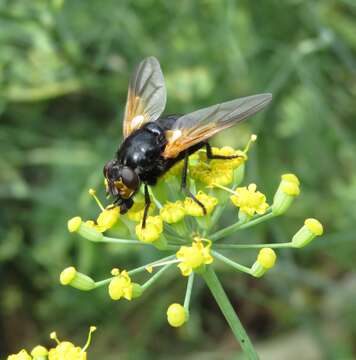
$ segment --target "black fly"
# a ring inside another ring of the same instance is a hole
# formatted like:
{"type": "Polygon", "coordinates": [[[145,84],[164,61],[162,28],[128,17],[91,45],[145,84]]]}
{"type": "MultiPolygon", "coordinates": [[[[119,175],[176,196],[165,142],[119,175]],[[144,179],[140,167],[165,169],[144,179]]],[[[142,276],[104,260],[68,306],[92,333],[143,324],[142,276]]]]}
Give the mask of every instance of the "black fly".
{"type": "Polygon", "coordinates": [[[124,140],[118,150],[114,159],[107,162],[104,168],[104,175],[107,181],[107,193],[114,197],[114,204],[120,207],[120,212],[125,213],[132,207],[134,194],[139,190],[141,183],[144,183],[145,206],[142,225],[144,229],[150,203],[148,187],[156,184],[157,180],[177,162],[184,159],[181,187],[206,213],[205,207],[190,191],[187,186],[188,157],[202,147],[206,147],[208,159],[231,159],[232,157],[214,155],[208,142],[213,135],[253,115],[265,107],[272,100],[272,95],[268,93],[255,95],[241,98],[215,105],[181,116],[176,115],[162,116],[166,102],[166,91],[163,75],[159,63],[155,57],[148,57],[139,64],[130,81],[123,125],[124,140]]]}

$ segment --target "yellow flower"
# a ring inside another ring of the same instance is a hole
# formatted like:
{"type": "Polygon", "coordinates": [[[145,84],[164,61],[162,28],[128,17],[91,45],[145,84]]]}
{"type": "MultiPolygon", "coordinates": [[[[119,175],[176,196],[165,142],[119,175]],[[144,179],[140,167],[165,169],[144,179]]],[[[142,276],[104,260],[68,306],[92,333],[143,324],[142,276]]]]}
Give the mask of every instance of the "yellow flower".
{"type": "Polygon", "coordinates": [[[269,269],[273,267],[275,263],[276,259],[276,255],[272,248],[262,248],[259,253],[257,259],[257,260],[264,268],[269,269]]]}
{"type": "MultiPolygon", "coordinates": [[[[230,184],[233,180],[233,169],[227,165],[223,163],[216,163],[210,164],[201,162],[193,167],[191,169],[190,173],[193,178],[209,186],[210,186],[214,183],[225,186],[230,184]]],[[[230,161],[229,159],[225,161],[230,161]]],[[[212,160],[212,162],[216,160],[212,160]]]]}
{"type": "Polygon", "coordinates": [[[213,258],[210,253],[211,241],[208,241],[207,245],[204,247],[202,240],[198,238],[196,238],[190,247],[186,246],[181,246],[179,250],[176,254],[176,257],[181,261],[178,265],[179,269],[180,269],[183,276],[189,276],[192,272],[194,270],[205,264],[209,264],[213,262],[213,258]]]}
{"type": "Polygon", "coordinates": [[[60,283],[65,286],[69,285],[80,290],[87,291],[94,289],[96,287],[95,282],[93,279],[86,275],[79,272],[72,266],[68,267],[61,272],[60,277],[60,283]]]}
{"type": "Polygon", "coordinates": [[[118,300],[122,298],[122,297],[128,300],[132,300],[133,290],[133,284],[130,277],[127,272],[126,270],[121,271],[121,272],[117,269],[113,269],[112,274],[115,277],[110,281],[108,290],[110,295],[111,299],[116,300],[118,300]]]}
{"type": "Polygon", "coordinates": [[[199,161],[194,165],[190,167],[190,175],[195,179],[211,187],[213,183],[225,186],[231,184],[234,178],[234,170],[244,163],[247,159],[247,156],[245,152],[239,150],[235,150],[232,148],[227,146],[220,148],[213,147],[211,152],[215,155],[229,156],[238,155],[239,157],[232,159],[216,159],[208,160],[207,158],[206,151],[202,150],[197,153],[199,161]]]}
{"type": "Polygon", "coordinates": [[[230,197],[231,200],[236,207],[239,207],[242,212],[251,217],[256,213],[259,214],[264,214],[269,206],[266,201],[266,198],[264,194],[258,191],[256,191],[257,187],[255,184],[251,184],[247,187],[240,187],[235,190],[235,194],[230,197]]]}
{"type": "MultiPolygon", "coordinates": [[[[221,148],[213,147],[212,150],[213,155],[229,156],[233,156],[237,155],[240,156],[232,159],[215,159],[209,160],[213,167],[216,164],[220,165],[224,165],[225,167],[234,169],[238,167],[242,164],[247,160],[247,156],[246,153],[240,150],[235,150],[231,147],[227,146],[225,146],[221,148]]],[[[206,153],[205,151],[205,155],[203,152],[202,160],[206,161],[207,160],[206,153]]]]}
{"type": "Polygon", "coordinates": [[[55,347],[57,348],[51,349],[49,350],[48,357],[49,360],[86,360],[86,353],[81,351],[83,350],[80,347],[76,346],[70,342],[64,341],[66,342],[62,342],[55,347]]]}
{"type": "Polygon", "coordinates": [[[262,248],[259,252],[257,259],[251,268],[251,275],[256,276],[254,277],[259,277],[263,276],[266,272],[268,270],[274,266],[277,257],[276,254],[273,249],[269,248],[262,248]]]}
{"type": "Polygon", "coordinates": [[[78,216],[76,217],[74,217],[68,221],[67,225],[69,233],[70,232],[74,232],[78,231],[80,226],[82,222],[82,219],[78,216]]]}
{"type": "Polygon", "coordinates": [[[135,226],[136,234],[139,240],[146,243],[151,243],[157,240],[160,236],[163,230],[163,225],[162,218],[159,216],[148,216],[146,220],[146,223],[145,228],[142,228],[142,222],[141,222],[135,226]]]}
{"type": "Polygon", "coordinates": [[[320,236],[322,235],[324,231],[323,226],[317,219],[310,218],[305,220],[304,225],[293,237],[292,239],[292,243],[293,247],[300,248],[305,246],[311,242],[315,237],[320,236]]]}
{"type": "Polygon", "coordinates": [[[177,303],[173,303],[168,307],[167,312],[167,319],[169,324],[173,327],[179,327],[183,325],[187,320],[187,312],[183,306],[177,303]]]}
{"type": "Polygon", "coordinates": [[[34,360],[46,358],[48,354],[48,350],[44,347],[40,345],[38,345],[32,349],[31,354],[34,359],[34,360]]]}
{"type": "Polygon", "coordinates": [[[111,228],[115,225],[118,220],[120,216],[120,211],[119,207],[114,206],[116,207],[112,207],[104,209],[99,215],[97,219],[97,224],[95,227],[98,231],[103,232],[111,228]]]}
{"type": "Polygon", "coordinates": [[[280,185],[280,189],[287,194],[292,196],[296,196],[299,195],[300,191],[299,187],[300,183],[299,180],[296,175],[289,173],[291,174],[285,174],[281,176],[282,180],[280,185]]]}
{"type": "Polygon", "coordinates": [[[316,236],[321,236],[323,233],[323,226],[317,219],[309,218],[305,220],[305,224],[311,233],[316,236]]]}
{"type": "Polygon", "coordinates": [[[76,269],[72,266],[63,270],[60,275],[60,283],[63,285],[68,285],[72,282],[75,277],[77,273],[76,269]]]}
{"type": "Polygon", "coordinates": [[[21,351],[16,354],[10,355],[7,358],[7,360],[32,360],[32,358],[25,349],[22,349],[21,351]]]}
{"type": "MultiPolygon", "coordinates": [[[[212,196],[208,195],[201,191],[200,190],[196,196],[196,198],[204,205],[208,215],[213,211],[215,207],[218,203],[218,199],[212,196]]],[[[192,199],[192,198],[188,197],[184,200],[184,205],[186,213],[191,216],[194,216],[199,217],[204,216],[204,213],[202,207],[198,204],[192,199]]]]}
{"type": "Polygon", "coordinates": [[[79,217],[74,217],[68,221],[67,225],[69,232],[77,232],[83,237],[91,241],[100,241],[104,238],[101,232],[97,230],[95,225],[93,221],[91,221],[83,222],[81,218],[79,217]]]}
{"type": "Polygon", "coordinates": [[[300,184],[299,180],[296,175],[289,173],[290,174],[285,174],[281,176],[281,181],[277,190],[274,196],[272,207],[272,212],[276,215],[280,215],[284,213],[290,206],[294,200],[300,193],[300,184]]]}
{"type": "Polygon", "coordinates": [[[163,221],[170,224],[176,223],[183,219],[185,215],[185,210],[184,205],[182,201],[178,201],[174,202],[167,202],[160,210],[160,215],[163,221]]]}
{"type": "Polygon", "coordinates": [[[91,337],[92,333],[96,330],[96,326],[91,326],[89,332],[87,341],[84,347],[80,348],[79,346],[75,346],[73,343],[66,341],[63,342],[59,341],[55,332],[51,333],[50,337],[57,342],[57,346],[49,350],[48,355],[48,360],[87,360],[87,355],[86,351],[89,346],[91,341],[91,337]]]}

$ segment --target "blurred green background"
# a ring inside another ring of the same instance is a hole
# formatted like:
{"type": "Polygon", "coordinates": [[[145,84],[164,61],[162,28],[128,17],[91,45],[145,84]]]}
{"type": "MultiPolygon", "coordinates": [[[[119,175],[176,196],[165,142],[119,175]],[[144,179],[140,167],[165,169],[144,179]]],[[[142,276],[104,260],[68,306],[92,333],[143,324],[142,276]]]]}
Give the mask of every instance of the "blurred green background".
{"type": "MultiPolygon", "coordinates": [[[[168,90],[167,113],[186,112],[211,104],[259,92],[272,91],[274,102],[266,111],[214,140],[215,145],[243,146],[251,133],[257,133],[260,139],[251,152],[246,181],[255,181],[270,200],[283,172],[295,172],[302,182],[302,193],[291,210],[283,217],[239,235],[249,241],[287,241],[308,217],[316,217],[325,224],[326,235],[301,251],[279,251],[278,266],[260,281],[223,269],[220,273],[227,292],[263,359],[351,359],[355,357],[356,329],[355,228],[356,214],[356,4],[354,0],[218,1],[126,1],[0,0],[0,305],[1,356],[38,343],[49,345],[48,333],[55,328],[61,337],[83,344],[89,325],[96,324],[98,328],[89,357],[93,359],[234,359],[239,349],[207,288],[200,283],[195,287],[190,322],[178,331],[169,328],[164,317],[167,305],[184,297],[185,281],[177,281],[173,272],[136,302],[112,302],[104,289],[87,294],[58,285],[58,274],[64,267],[74,264],[82,271],[101,279],[117,264],[131,268],[158,257],[157,251],[128,249],[90,244],[66,232],[66,220],[78,214],[91,219],[98,211],[87,193],[88,187],[101,187],[103,163],[111,158],[121,139],[121,123],[129,76],[135,64],[148,55],[158,56],[165,74],[168,90]]],[[[241,251],[237,256],[242,263],[250,256],[241,251]]]]}

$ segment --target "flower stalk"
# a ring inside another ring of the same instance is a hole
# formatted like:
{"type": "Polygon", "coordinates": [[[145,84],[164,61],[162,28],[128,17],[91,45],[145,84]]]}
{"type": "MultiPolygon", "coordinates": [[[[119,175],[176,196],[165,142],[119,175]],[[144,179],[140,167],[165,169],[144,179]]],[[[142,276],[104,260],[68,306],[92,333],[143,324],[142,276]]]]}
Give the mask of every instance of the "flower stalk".
{"type": "Polygon", "coordinates": [[[253,346],[251,341],[228,298],[216,274],[212,268],[212,266],[207,266],[206,270],[201,274],[210,290],[218,305],[230,327],[236,339],[239,343],[242,349],[249,360],[258,360],[259,358],[257,353],[253,346]]]}

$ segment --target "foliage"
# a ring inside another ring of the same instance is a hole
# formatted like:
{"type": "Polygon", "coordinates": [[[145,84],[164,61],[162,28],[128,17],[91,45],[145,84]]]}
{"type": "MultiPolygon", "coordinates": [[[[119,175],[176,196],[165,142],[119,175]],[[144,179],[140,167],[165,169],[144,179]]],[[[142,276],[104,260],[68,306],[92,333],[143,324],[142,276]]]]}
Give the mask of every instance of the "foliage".
{"type": "Polygon", "coordinates": [[[245,143],[250,133],[258,133],[260,145],[251,151],[248,173],[271,198],[281,172],[292,171],[298,175],[303,185],[301,198],[277,228],[273,222],[244,233],[249,242],[289,241],[297,224],[301,224],[306,213],[316,213],[325,226],[326,235],[299,255],[286,251],[264,282],[232,278],[226,268],[224,283],[231,298],[249,332],[267,355],[271,341],[276,352],[280,348],[278,339],[288,342],[287,333],[293,340],[303,333],[303,348],[322,358],[351,358],[356,335],[355,308],[351,305],[355,295],[351,274],[354,269],[354,225],[356,218],[355,102],[356,44],[355,3],[351,0],[296,0],[260,2],[243,1],[126,1],[0,0],[0,151],[1,240],[0,244],[1,292],[1,327],[4,333],[0,354],[14,352],[41,339],[46,342],[48,331],[55,327],[59,332],[79,337],[93,322],[101,329],[93,347],[92,358],[115,359],[119,353],[121,358],[145,359],[170,357],[193,359],[210,350],[212,359],[233,357],[225,325],[206,289],[202,287],[195,292],[195,314],[184,331],[168,331],[164,312],[171,296],[167,292],[182,293],[182,286],[167,276],[159,285],[159,295],[131,304],[113,304],[98,292],[87,301],[87,295],[58,286],[57,277],[61,269],[75,261],[85,273],[103,274],[120,261],[132,267],[155,260],[155,250],[138,253],[129,249],[117,251],[111,246],[99,248],[68,235],[65,225],[68,217],[95,209],[86,193],[88,187],[97,187],[102,181],[102,165],[111,157],[121,139],[121,122],[129,75],[135,63],[148,55],[155,55],[160,59],[168,86],[168,112],[182,113],[210,104],[257,92],[272,91],[274,103],[262,114],[215,139],[214,143],[236,147],[245,143]]]}

